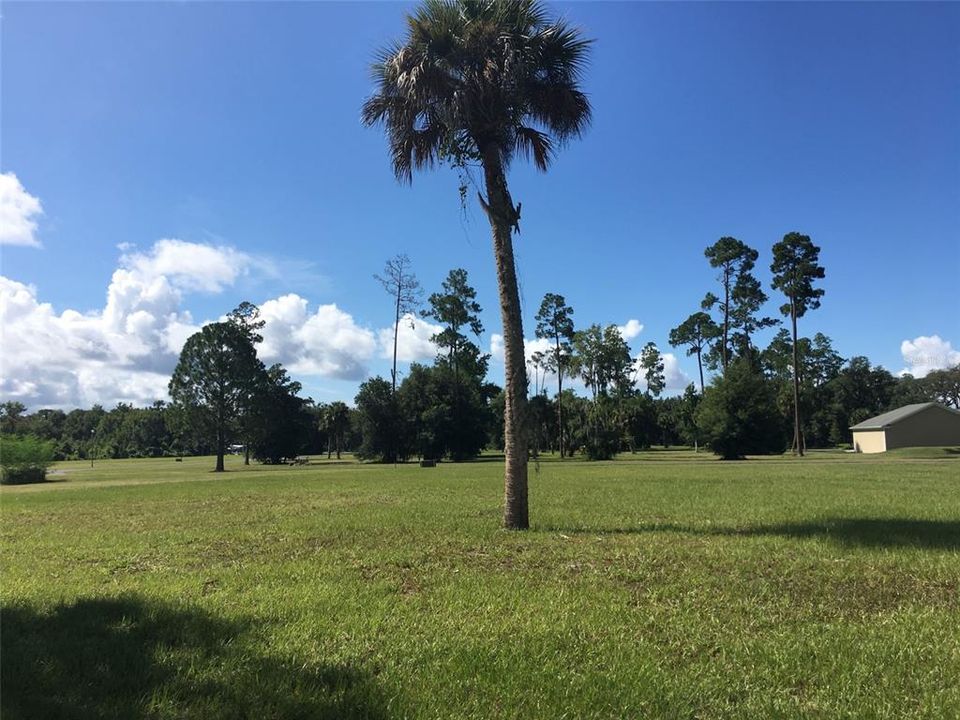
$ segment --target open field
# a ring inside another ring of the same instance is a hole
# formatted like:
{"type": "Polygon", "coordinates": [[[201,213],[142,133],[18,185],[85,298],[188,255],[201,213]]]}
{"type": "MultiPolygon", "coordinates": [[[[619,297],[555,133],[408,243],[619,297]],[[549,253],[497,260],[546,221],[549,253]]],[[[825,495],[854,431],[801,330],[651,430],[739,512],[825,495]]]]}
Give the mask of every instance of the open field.
{"type": "Polygon", "coordinates": [[[541,718],[960,718],[960,453],[943,449],[871,457],[829,453],[728,463],[688,452],[653,451],[607,463],[543,461],[531,476],[532,531],[517,534],[499,530],[502,466],[495,460],[427,469],[323,462],[304,467],[244,467],[231,457],[226,475],[214,475],[210,458],[60,463],[56,483],[2,489],[2,718],[452,718],[534,717],[541,718]]]}

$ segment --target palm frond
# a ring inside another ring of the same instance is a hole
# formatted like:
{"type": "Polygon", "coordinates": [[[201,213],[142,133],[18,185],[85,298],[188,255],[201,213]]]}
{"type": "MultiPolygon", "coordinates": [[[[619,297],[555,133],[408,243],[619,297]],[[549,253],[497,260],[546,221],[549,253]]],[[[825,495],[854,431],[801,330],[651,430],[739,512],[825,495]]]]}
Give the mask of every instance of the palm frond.
{"type": "Polygon", "coordinates": [[[531,127],[520,126],[515,129],[515,146],[517,151],[526,158],[532,158],[535,165],[540,171],[546,171],[553,154],[553,144],[550,136],[531,127]]]}
{"type": "Polygon", "coordinates": [[[372,69],[375,91],[362,108],[363,123],[383,126],[389,141],[394,171],[401,180],[411,181],[413,169],[425,167],[445,158],[479,157],[494,146],[506,165],[518,153],[532,160],[538,169],[545,170],[552,159],[556,145],[581,134],[591,120],[589,98],[578,88],[592,42],[565,21],[551,21],[544,5],[536,0],[423,0],[407,20],[407,33],[402,42],[387,47],[378,54],[372,69]]]}
{"type": "Polygon", "coordinates": [[[563,21],[559,21],[554,24],[542,27],[536,35],[530,39],[530,52],[538,75],[549,81],[575,83],[580,80],[585,69],[590,49],[593,43],[592,39],[583,38],[580,31],[563,21]]]}

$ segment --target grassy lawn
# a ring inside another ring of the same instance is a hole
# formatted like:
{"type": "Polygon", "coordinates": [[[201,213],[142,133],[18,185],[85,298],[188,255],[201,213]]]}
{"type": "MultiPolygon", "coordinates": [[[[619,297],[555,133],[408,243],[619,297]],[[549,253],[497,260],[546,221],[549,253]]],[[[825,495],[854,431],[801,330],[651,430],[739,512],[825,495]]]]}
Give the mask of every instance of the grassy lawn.
{"type": "Polygon", "coordinates": [[[514,534],[498,529],[503,467],[495,460],[430,469],[320,462],[304,467],[244,467],[232,457],[225,475],[214,475],[210,458],[61,463],[54,483],[2,489],[2,631],[2,717],[6,720],[41,718],[503,718],[960,718],[960,454],[942,450],[869,457],[836,453],[724,463],[687,451],[656,451],[600,463],[542,461],[531,473],[532,531],[514,534]]]}

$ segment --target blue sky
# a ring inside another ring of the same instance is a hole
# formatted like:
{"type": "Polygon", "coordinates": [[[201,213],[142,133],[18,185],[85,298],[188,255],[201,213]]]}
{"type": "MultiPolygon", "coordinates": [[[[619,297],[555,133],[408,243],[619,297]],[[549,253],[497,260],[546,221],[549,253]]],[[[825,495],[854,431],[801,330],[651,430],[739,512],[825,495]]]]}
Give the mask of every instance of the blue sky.
{"type": "MultiPolygon", "coordinates": [[[[484,307],[485,349],[499,328],[488,224],[474,201],[461,209],[455,174],[446,168],[417,176],[411,188],[393,180],[382,133],[359,124],[359,107],[372,88],[367,70],[375,49],[401,34],[407,5],[395,3],[4,3],[0,148],[6,201],[28,215],[16,228],[6,213],[2,261],[5,344],[0,394],[34,406],[147,401],[162,388],[185,332],[246,300],[268,305],[276,321],[267,355],[290,365],[314,399],[351,399],[364,376],[388,371],[379,332],[391,324],[391,305],[372,277],[395,252],[407,252],[427,293],[454,267],[466,267],[484,307]]],[[[595,123],[582,140],[567,146],[546,176],[518,162],[510,172],[511,192],[523,205],[522,232],[516,242],[527,337],[533,338],[533,317],[544,292],[560,292],[574,306],[577,325],[638,322],[644,330],[629,337],[636,353],[650,339],[668,353],[667,335],[716,284],[702,250],[722,235],[732,235],[760,250],[759,274],[772,298],[769,314],[781,303],[769,286],[770,247],[788,231],[801,231],[822,247],[824,306],[803,320],[802,333],[825,332],[845,358],[861,354],[895,372],[960,361],[960,311],[956,288],[960,251],[960,5],[945,3],[578,3],[552,5],[597,41],[584,84],[594,106],[595,123]]],[[[674,389],[696,373],[695,361],[675,350],[674,389]]],[[[410,357],[429,354],[423,337],[410,337],[410,357]]]]}

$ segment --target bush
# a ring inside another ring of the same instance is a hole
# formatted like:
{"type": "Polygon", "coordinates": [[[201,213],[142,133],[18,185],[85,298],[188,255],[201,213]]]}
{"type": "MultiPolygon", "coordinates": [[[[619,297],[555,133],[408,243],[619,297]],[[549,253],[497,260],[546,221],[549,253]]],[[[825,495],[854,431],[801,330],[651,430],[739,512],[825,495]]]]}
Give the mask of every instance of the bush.
{"type": "Polygon", "coordinates": [[[715,453],[728,460],[741,458],[748,454],[779,454],[785,451],[783,419],[776,406],[776,390],[773,384],[744,361],[738,361],[728,367],[724,376],[717,378],[706,391],[697,411],[697,422],[707,443],[715,453]]]}
{"type": "Polygon", "coordinates": [[[585,446],[585,453],[589,460],[609,460],[614,458],[619,451],[621,446],[621,437],[619,432],[614,428],[600,426],[592,436],[588,437],[585,446]]]}
{"type": "Polygon", "coordinates": [[[0,481],[4,484],[19,484],[41,482],[46,479],[46,471],[54,459],[54,444],[48,441],[44,441],[32,436],[19,437],[11,436],[3,436],[0,440],[0,481]]]}

